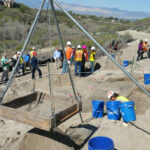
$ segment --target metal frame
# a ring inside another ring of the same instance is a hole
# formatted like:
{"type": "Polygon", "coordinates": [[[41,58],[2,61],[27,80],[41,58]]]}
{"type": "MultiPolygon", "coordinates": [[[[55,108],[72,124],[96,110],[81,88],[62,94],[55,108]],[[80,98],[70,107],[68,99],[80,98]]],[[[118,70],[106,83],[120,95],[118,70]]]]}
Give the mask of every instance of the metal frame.
{"type": "Polygon", "coordinates": [[[53,0],[56,5],[72,20],[79,28],[79,29],[85,33],[100,49],[109,57],[112,61],[124,74],[128,76],[130,80],[136,84],[136,86],[140,88],[146,95],[150,97],[150,93],[138,82],[136,80],[133,76],[129,73],[115,60],[102,46],[88,33],[75,19],[64,9],[62,5],[57,2],[57,0],[53,0]]]}

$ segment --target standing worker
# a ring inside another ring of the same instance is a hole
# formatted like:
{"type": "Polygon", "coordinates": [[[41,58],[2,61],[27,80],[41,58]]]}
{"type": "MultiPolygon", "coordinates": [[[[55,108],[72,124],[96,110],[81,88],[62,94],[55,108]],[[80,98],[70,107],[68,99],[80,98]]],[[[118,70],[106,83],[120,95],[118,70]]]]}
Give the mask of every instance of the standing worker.
{"type": "Polygon", "coordinates": [[[73,45],[72,50],[70,63],[71,65],[74,64],[75,51],[76,51],[75,47],[73,45]]]}
{"type": "Polygon", "coordinates": [[[3,72],[2,75],[1,82],[8,81],[9,65],[10,62],[7,58],[7,54],[4,54],[4,55],[1,60],[1,64],[3,72]],[[5,79],[5,80],[4,81],[4,79],[5,79]]]}
{"type": "Polygon", "coordinates": [[[88,59],[88,56],[87,49],[86,45],[84,45],[82,46],[83,50],[83,54],[82,63],[81,70],[83,76],[85,72],[85,63],[88,59]]]}
{"type": "Polygon", "coordinates": [[[39,74],[39,78],[42,78],[42,73],[39,67],[38,68],[38,64],[37,53],[35,52],[33,52],[33,57],[31,58],[31,62],[30,62],[32,69],[32,78],[34,81],[35,77],[35,71],[37,70],[39,74]]]}
{"type": "Polygon", "coordinates": [[[112,41],[110,45],[110,53],[113,58],[116,59],[116,57],[118,49],[118,41],[115,41],[115,39],[112,39],[112,41]]]}
{"type": "Polygon", "coordinates": [[[147,55],[148,58],[148,47],[149,49],[148,40],[146,38],[145,41],[143,43],[143,53],[146,53],[147,55]]]}
{"type": "Polygon", "coordinates": [[[90,57],[91,69],[91,73],[94,73],[94,67],[95,55],[96,55],[95,50],[96,50],[94,46],[92,47],[91,48],[91,53],[90,57]]]}
{"type": "Polygon", "coordinates": [[[80,77],[81,75],[81,70],[82,60],[83,54],[83,50],[81,50],[81,45],[79,45],[78,44],[77,49],[75,52],[75,72],[74,73],[76,77],[77,75],[77,71],[79,66],[79,73],[78,71],[80,77]]]}
{"type": "Polygon", "coordinates": [[[58,49],[60,48],[57,48],[54,53],[54,57],[53,55],[56,65],[57,70],[58,69],[62,67],[62,52],[58,49]]]}
{"type": "Polygon", "coordinates": [[[23,58],[24,66],[24,71],[26,71],[26,68],[27,66],[30,67],[30,56],[28,52],[27,52],[21,57],[23,58]]]}
{"type": "Polygon", "coordinates": [[[137,60],[138,61],[142,59],[143,59],[143,52],[144,54],[143,47],[143,40],[140,40],[140,42],[138,46],[138,52],[137,50],[138,55],[137,60]]]}
{"type": "MultiPolygon", "coordinates": [[[[22,72],[24,76],[25,74],[24,65],[24,61],[22,57],[21,56],[19,63],[17,67],[17,74],[20,75],[20,69],[22,69],[22,72]]],[[[19,58],[20,52],[19,50],[17,53],[17,60],[19,58]]]]}
{"type": "Polygon", "coordinates": [[[70,64],[71,54],[72,53],[71,42],[69,41],[65,44],[67,44],[65,49],[66,59],[64,57],[63,64],[63,68],[62,73],[67,73],[67,64],[66,63],[70,64]]]}
{"type": "Polygon", "coordinates": [[[31,59],[33,57],[33,53],[36,52],[35,47],[33,46],[31,51],[30,54],[31,59]]]}

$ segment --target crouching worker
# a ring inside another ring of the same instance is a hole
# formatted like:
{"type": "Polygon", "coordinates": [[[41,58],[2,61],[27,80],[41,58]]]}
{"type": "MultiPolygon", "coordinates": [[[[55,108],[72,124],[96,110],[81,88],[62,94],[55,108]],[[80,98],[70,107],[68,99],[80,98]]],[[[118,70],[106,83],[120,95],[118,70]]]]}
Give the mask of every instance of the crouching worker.
{"type": "Polygon", "coordinates": [[[37,53],[35,52],[33,52],[33,56],[30,63],[32,68],[32,78],[34,81],[35,77],[35,71],[37,70],[39,74],[39,78],[42,78],[42,73],[39,67],[38,66],[38,60],[36,56],[37,56],[37,53]]]}
{"type": "MultiPolygon", "coordinates": [[[[109,100],[114,101],[120,101],[121,103],[130,102],[129,99],[125,98],[126,97],[121,96],[118,94],[112,91],[111,91],[107,93],[107,98],[108,96],[109,100]]],[[[129,113],[131,115],[132,112],[130,113],[126,111],[127,112],[123,112],[127,114],[124,114],[124,116],[128,117],[129,113]]],[[[125,119],[123,123],[124,126],[128,126],[129,125],[125,122],[129,122],[129,121],[125,121],[125,119]]],[[[132,120],[133,122],[134,120],[134,118],[130,117],[132,116],[129,116],[131,120],[129,120],[131,121],[132,120]]],[[[135,109],[136,109],[134,106],[133,111],[133,113],[135,109]]],[[[126,106],[123,107],[126,108],[126,106]]],[[[134,113],[133,117],[135,115],[134,113]]]]}
{"type": "Polygon", "coordinates": [[[108,91],[107,98],[108,96],[109,100],[116,101],[124,102],[128,102],[130,101],[126,98],[122,96],[121,96],[118,94],[112,91],[110,91],[109,93],[108,91]]]}

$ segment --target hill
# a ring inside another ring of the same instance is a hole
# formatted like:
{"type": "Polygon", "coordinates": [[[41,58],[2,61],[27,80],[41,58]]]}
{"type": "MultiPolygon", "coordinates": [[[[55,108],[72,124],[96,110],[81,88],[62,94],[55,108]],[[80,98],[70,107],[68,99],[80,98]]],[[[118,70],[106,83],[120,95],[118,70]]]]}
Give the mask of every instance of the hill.
{"type": "MultiPolygon", "coordinates": [[[[6,8],[0,4],[0,35],[1,33],[0,40],[0,52],[11,50],[19,50],[21,49],[35,16],[37,12],[37,9],[28,7],[23,4],[19,4],[19,8],[6,8]]],[[[120,19],[112,17],[100,17],[92,15],[85,15],[77,14],[70,12],[73,17],[96,39],[100,44],[106,48],[109,44],[112,39],[117,39],[118,34],[115,32],[129,29],[140,30],[145,31],[145,30],[149,32],[149,25],[150,23],[148,18],[131,22],[125,19],[120,19]]],[[[46,9],[43,9],[39,18],[37,26],[34,32],[28,45],[28,49],[34,44],[37,48],[48,47],[50,42],[52,46],[59,46],[59,42],[57,33],[52,15],[51,10],[48,12],[46,9]],[[49,12],[50,12],[50,25],[49,22],[49,12]],[[51,31],[48,29],[51,28],[51,31]]],[[[89,48],[93,44],[72,22],[63,12],[56,10],[57,17],[59,22],[64,43],[68,40],[71,40],[74,46],[78,44],[86,44],[89,48]]],[[[131,35],[127,34],[122,37],[125,42],[131,40],[131,35]]]]}
{"type": "MultiPolygon", "coordinates": [[[[4,49],[12,49],[16,50],[21,48],[36,14],[37,10],[38,9],[31,8],[20,3],[19,8],[4,8],[6,7],[0,5],[0,34],[2,35],[0,38],[0,47],[1,51],[4,49]]],[[[91,15],[84,15],[76,14],[72,12],[70,12],[72,16],[74,16],[79,22],[82,25],[104,46],[106,41],[117,37],[117,34],[114,32],[123,30],[128,29],[128,27],[129,21],[121,19],[119,23],[118,18],[109,17],[109,18],[98,17],[91,15]]],[[[49,26],[51,27],[51,42],[53,46],[58,46],[59,44],[57,33],[54,25],[54,21],[52,15],[50,15],[50,21],[51,23],[49,24],[49,18],[48,20],[49,12],[46,10],[42,10],[38,23],[30,42],[29,45],[35,45],[39,47],[49,46],[49,26]]],[[[84,34],[80,32],[80,31],[64,13],[58,10],[56,12],[58,20],[60,24],[60,26],[64,41],[65,42],[69,39],[74,43],[72,44],[77,45],[79,42],[78,37],[81,37],[80,44],[84,43],[91,47],[92,43],[92,42],[86,38],[84,34]]]]}

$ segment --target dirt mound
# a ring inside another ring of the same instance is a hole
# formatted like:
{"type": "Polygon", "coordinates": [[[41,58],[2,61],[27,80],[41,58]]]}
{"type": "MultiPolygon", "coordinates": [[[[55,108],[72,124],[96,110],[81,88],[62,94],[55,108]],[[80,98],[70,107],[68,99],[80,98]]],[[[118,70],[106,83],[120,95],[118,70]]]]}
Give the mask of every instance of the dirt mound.
{"type": "Polygon", "coordinates": [[[20,150],[56,150],[54,149],[61,150],[73,150],[74,143],[73,142],[70,138],[59,129],[58,129],[55,131],[48,132],[37,129],[34,129],[25,135],[20,144],[19,149],[20,150]]]}

